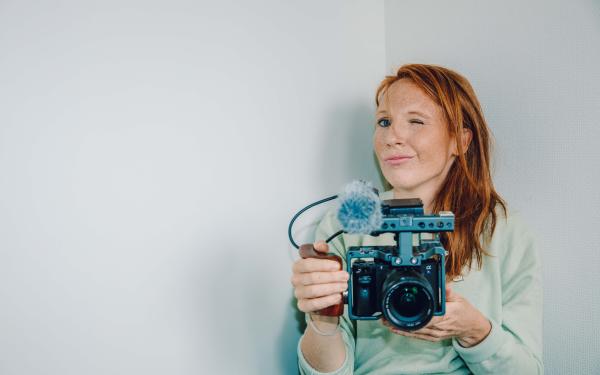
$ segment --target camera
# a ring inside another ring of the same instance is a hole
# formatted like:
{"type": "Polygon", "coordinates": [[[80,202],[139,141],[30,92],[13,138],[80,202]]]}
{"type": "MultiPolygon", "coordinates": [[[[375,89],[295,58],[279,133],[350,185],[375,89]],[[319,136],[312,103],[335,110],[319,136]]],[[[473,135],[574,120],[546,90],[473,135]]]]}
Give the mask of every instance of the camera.
{"type": "Polygon", "coordinates": [[[395,246],[356,246],[347,248],[346,261],[347,270],[350,275],[347,299],[349,318],[359,320],[374,320],[383,317],[398,329],[408,331],[416,330],[426,325],[433,316],[445,315],[445,260],[446,252],[440,241],[440,233],[454,231],[454,214],[446,210],[436,215],[424,215],[422,200],[417,199],[394,199],[381,201],[382,222],[379,228],[371,233],[374,237],[384,233],[394,233],[395,246]]]}

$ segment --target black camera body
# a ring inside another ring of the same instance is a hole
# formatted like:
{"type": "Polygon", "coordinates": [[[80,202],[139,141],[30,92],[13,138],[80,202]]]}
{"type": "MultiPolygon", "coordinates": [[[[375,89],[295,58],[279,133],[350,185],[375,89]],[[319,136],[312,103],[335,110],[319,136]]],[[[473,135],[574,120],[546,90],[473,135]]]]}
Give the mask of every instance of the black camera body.
{"type": "Polygon", "coordinates": [[[349,317],[353,319],[366,320],[374,320],[383,317],[398,329],[409,331],[418,329],[426,325],[434,315],[445,315],[445,258],[446,252],[439,239],[439,233],[454,231],[454,215],[450,212],[441,212],[437,215],[424,215],[423,204],[420,199],[394,199],[381,202],[383,220],[379,229],[370,234],[376,236],[385,233],[394,233],[396,246],[365,246],[349,247],[346,256],[347,270],[350,276],[347,300],[349,317]]]}

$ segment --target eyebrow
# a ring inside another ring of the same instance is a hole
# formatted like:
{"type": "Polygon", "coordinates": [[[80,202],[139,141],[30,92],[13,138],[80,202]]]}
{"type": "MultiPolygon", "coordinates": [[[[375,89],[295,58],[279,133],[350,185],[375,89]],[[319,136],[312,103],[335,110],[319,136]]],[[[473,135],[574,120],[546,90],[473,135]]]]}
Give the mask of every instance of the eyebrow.
{"type": "Polygon", "coordinates": [[[408,114],[415,114],[421,116],[425,118],[429,118],[431,116],[429,116],[424,113],[419,111],[411,110],[413,111],[409,111],[408,114]]]}
{"type": "MultiPolygon", "coordinates": [[[[421,116],[425,118],[429,118],[431,117],[422,112],[414,110],[412,110],[406,113],[410,114],[417,115],[421,116]]],[[[387,110],[378,110],[375,115],[386,114],[389,112],[387,110]]]]}

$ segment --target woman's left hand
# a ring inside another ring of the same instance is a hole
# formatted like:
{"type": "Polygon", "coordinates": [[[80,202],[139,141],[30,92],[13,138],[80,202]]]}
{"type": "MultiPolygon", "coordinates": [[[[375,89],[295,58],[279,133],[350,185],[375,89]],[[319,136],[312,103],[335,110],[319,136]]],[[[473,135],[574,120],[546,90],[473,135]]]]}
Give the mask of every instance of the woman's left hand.
{"type": "Polygon", "coordinates": [[[485,316],[462,296],[452,291],[450,287],[446,285],[446,306],[445,315],[441,316],[434,316],[428,324],[420,329],[410,332],[399,330],[394,327],[384,319],[382,321],[392,332],[408,337],[412,337],[429,341],[437,342],[445,339],[456,338],[459,344],[464,347],[470,347],[476,345],[485,339],[491,330],[491,324],[485,316]]]}

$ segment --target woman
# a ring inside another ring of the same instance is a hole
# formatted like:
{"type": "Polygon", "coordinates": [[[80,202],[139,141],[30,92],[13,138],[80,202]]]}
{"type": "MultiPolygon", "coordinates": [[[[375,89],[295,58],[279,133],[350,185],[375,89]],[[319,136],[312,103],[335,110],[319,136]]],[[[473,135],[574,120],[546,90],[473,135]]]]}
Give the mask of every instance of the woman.
{"type": "MultiPolygon", "coordinates": [[[[490,171],[490,134],[474,91],[468,81],[456,72],[437,66],[414,64],[401,67],[395,76],[385,77],[376,94],[377,111],[373,142],[379,166],[391,189],[381,194],[381,199],[404,198],[421,198],[426,214],[452,210],[456,217],[455,231],[441,236],[444,247],[449,253],[446,259],[447,290],[445,315],[433,318],[424,328],[411,332],[397,330],[382,320],[348,320],[347,313],[339,318],[316,315],[315,311],[339,303],[342,292],[346,290],[349,276],[336,262],[322,259],[301,259],[294,263],[292,280],[299,309],[307,314],[308,326],[298,345],[299,366],[302,374],[413,374],[418,373],[533,374],[542,373],[542,295],[540,262],[533,238],[524,224],[516,215],[509,213],[505,204],[493,187],[490,171]]],[[[393,245],[393,238],[387,235],[376,237],[343,234],[327,245],[323,240],[315,243],[316,251],[333,253],[345,258],[346,247],[362,245],[393,245]]],[[[322,240],[340,229],[334,211],[329,211],[318,226],[316,236],[322,240]]]]}

